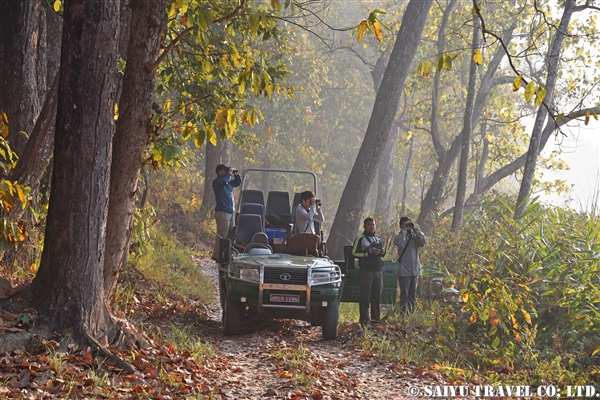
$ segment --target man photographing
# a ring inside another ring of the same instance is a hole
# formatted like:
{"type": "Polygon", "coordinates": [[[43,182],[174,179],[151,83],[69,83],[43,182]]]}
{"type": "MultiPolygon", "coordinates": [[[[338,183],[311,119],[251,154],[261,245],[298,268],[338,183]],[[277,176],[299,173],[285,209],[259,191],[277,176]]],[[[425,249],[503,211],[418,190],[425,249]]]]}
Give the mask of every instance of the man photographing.
{"type": "Polygon", "coordinates": [[[217,235],[212,257],[214,261],[218,261],[219,243],[219,238],[228,238],[230,233],[234,226],[234,215],[233,188],[239,186],[242,181],[237,169],[220,164],[216,168],[216,172],[217,176],[212,183],[216,201],[215,212],[215,217],[217,228],[217,235]]]}
{"type": "Polygon", "coordinates": [[[400,226],[401,230],[395,238],[393,243],[397,246],[399,255],[398,264],[398,278],[400,289],[400,306],[403,312],[409,313],[414,311],[418,278],[421,274],[421,268],[418,248],[423,247],[427,241],[426,237],[414,224],[410,218],[405,216],[400,218],[400,226]]]}

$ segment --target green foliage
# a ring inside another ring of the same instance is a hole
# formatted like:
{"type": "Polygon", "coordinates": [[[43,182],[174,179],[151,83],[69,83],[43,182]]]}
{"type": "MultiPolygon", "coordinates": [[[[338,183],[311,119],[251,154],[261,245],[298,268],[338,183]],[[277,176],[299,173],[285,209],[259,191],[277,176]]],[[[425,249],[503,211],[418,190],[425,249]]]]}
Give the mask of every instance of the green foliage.
{"type": "Polygon", "coordinates": [[[183,246],[177,240],[174,235],[159,225],[155,225],[150,228],[149,243],[146,244],[147,250],[141,254],[133,254],[129,261],[148,279],[156,284],[158,293],[170,294],[174,294],[200,300],[206,303],[211,301],[213,293],[212,284],[204,279],[202,275],[198,273],[198,266],[192,257],[193,255],[190,249],[183,246]]]}
{"type": "Polygon", "coordinates": [[[542,361],[549,363],[558,356],[571,367],[584,368],[597,351],[597,336],[591,333],[600,331],[600,225],[597,217],[560,208],[544,208],[534,201],[527,209],[523,218],[516,221],[512,218],[512,200],[500,197],[488,197],[469,219],[460,239],[465,242],[462,248],[450,251],[439,245],[456,248],[455,239],[432,238],[423,257],[428,261],[437,256],[439,265],[453,265],[444,271],[437,269],[449,285],[459,292],[453,296],[457,309],[456,330],[464,330],[465,340],[470,346],[470,362],[481,367],[512,370],[533,369],[542,361]],[[451,264],[456,255],[463,261],[451,264]]]}
{"type": "MultiPolygon", "coordinates": [[[[293,96],[294,88],[284,85],[286,76],[289,72],[283,63],[274,61],[266,41],[278,41],[280,28],[267,5],[253,2],[239,4],[238,2],[178,1],[171,3],[168,11],[168,23],[167,38],[174,46],[158,68],[159,80],[157,86],[157,93],[163,104],[161,113],[155,112],[154,122],[158,131],[166,131],[185,140],[191,140],[199,148],[205,140],[215,145],[217,133],[224,138],[231,139],[243,124],[251,126],[263,118],[258,108],[246,105],[250,96],[271,98],[273,94],[293,96]]],[[[158,162],[174,157],[176,152],[172,147],[155,146],[151,157],[158,162]]]]}

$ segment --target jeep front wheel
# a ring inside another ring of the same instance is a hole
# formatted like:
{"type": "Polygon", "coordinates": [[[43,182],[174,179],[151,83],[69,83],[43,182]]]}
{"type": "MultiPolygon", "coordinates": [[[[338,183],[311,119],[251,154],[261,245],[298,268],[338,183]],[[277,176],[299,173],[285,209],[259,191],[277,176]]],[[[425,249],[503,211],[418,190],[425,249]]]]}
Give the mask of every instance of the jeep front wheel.
{"type": "Polygon", "coordinates": [[[223,310],[223,316],[222,320],[223,324],[223,335],[229,336],[238,334],[241,314],[241,303],[237,301],[226,295],[225,298],[223,310]]]}
{"type": "Polygon", "coordinates": [[[337,335],[339,318],[339,301],[337,300],[325,307],[323,318],[322,331],[323,339],[327,340],[331,340],[336,339],[337,335]]]}

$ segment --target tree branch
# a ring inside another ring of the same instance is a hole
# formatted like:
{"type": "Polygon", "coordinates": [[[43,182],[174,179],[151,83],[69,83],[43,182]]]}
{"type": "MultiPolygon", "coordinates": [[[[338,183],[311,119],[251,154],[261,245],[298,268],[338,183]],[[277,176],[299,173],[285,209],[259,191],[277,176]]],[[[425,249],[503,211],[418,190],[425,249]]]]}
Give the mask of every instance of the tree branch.
{"type": "MultiPolygon", "coordinates": [[[[187,28],[178,34],[176,38],[172,41],[169,44],[159,56],[156,61],[145,67],[148,72],[154,72],[167,55],[177,44],[183,37],[193,30],[198,29],[199,25],[194,25],[194,26],[187,28]]],[[[245,5],[245,0],[241,0],[239,5],[228,15],[217,19],[211,20],[213,24],[222,22],[232,18],[239,13],[239,12],[245,5]]]]}

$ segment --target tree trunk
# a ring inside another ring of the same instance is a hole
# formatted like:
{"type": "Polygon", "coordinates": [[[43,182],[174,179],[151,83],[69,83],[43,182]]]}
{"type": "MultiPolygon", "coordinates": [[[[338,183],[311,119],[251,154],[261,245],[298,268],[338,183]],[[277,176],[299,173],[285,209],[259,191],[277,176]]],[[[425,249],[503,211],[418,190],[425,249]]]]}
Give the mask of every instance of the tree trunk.
{"type": "Polygon", "coordinates": [[[110,198],[107,224],[106,253],[104,264],[104,287],[107,300],[111,299],[114,293],[121,265],[127,254],[129,240],[133,226],[133,217],[135,210],[135,198],[138,180],[143,162],[144,152],[151,140],[152,126],[152,115],[148,110],[152,108],[154,98],[155,72],[148,70],[147,66],[153,63],[159,55],[160,36],[166,21],[166,0],[131,0],[129,4],[132,11],[132,21],[127,56],[127,65],[123,79],[123,86],[120,101],[120,115],[116,125],[116,133],[113,141],[112,162],[110,181],[110,198]]]}
{"type": "Polygon", "coordinates": [[[411,0],[406,9],[400,29],[378,92],[364,139],[344,190],[331,230],[328,241],[328,248],[333,258],[341,258],[343,254],[343,246],[351,243],[360,224],[365,202],[375,176],[380,158],[386,148],[390,143],[390,133],[395,119],[404,85],[410,66],[418,48],[422,34],[433,0],[411,0]]]}
{"type": "Polygon", "coordinates": [[[377,176],[378,183],[377,188],[377,196],[375,210],[375,214],[385,220],[392,219],[391,212],[392,196],[394,184],[394,165],[397,142],[399,137],[400,129],[396,124],[392,128],[392,138],[390,139],[390,143],[383,156],[380,163],[377,176]]]}
{"type": "Polygon", "coordinates": [[[42,317],[36,322],[36,328],[68,335],[73,340],[83,342],[90,338],[100,338],[107,335],[110,341],[115,331],[105,304],[102,275],[108,207],[112,136],[114,132],[114,106],[116,102],[117,73],[115,68],[119,27],[119,0],[89,2],[81,0],[67,0],[64,4],[64,25],[61,58],[58,107],[51,195],[46,226],[44,248],[40,267],[31,289],[35,297],[33,302],[42,317]]]}
{"type": "MultiPolygon", "coordinates": [[[[40,34],[41,4],[40,0],[25,0],[13,1],[1,0],[0,5],[0,108],[7,114],[9,121],[9,130],[8,141],[12,150],[20,155],[24,149],[27,138],[22,133],[30,134],[40,110],[41,99],[43,95],[40,91],[40,85],[45,91],[45,69],[42,74],[38,71],[38,41],[40,34]],[[41,85],[38,80],[43,77],[41,85]]],[[[45,67],[44,62],[39,67],[45,67]]]]}
{"type": "MultiPolygon", "coordinates": [[[[543,103],[538,109],[531,137],[521,184],[515,209],[514,218],[519,219],[523,214],[527,207],[527,200],[530,194],[542,137],[542,132],[549,112],[543,103]]],[[[545,88],[546,94],[544,101],[549,107],[553,102],[554,91],[556,84],[559,59],[565,37],[571,17],[575,10],[576,0],[566,0],[564,6],[563,14],[559,26],[556,30],[546,58],[547,75],[545,88]]]]}
{"type": "Polygon", "coordinates": [[[402,198],[401,213],[401,217],[406,215],[406,203],[408,195],[409,183],[410,170],[411,168],[414,149],[415,136],[413,132],[410,139],[409,151],[407,156],[406,165],[403,178],[403,187],[402,198]]]}
{"type": "MultiPolygon", "coordinates": [[[[470,155],[470,147],[473,128],[472,124],[473,116],[474,103],[476,91],[477,71],[477,64],[474,60],[474,56],[470,56],[470,66],[466,105],[461,136],[461,152],[459,164],[458,178],[456,198],[452,224],[452,230],[458,232],[462,224],[464,206],[464,202],[466,197],[468,168],[468,163],[470,155]]],[[[474,19],[472,50],[472,55],[480,46],[480,36],[481,22],[477,15],[474,19]]]]}

